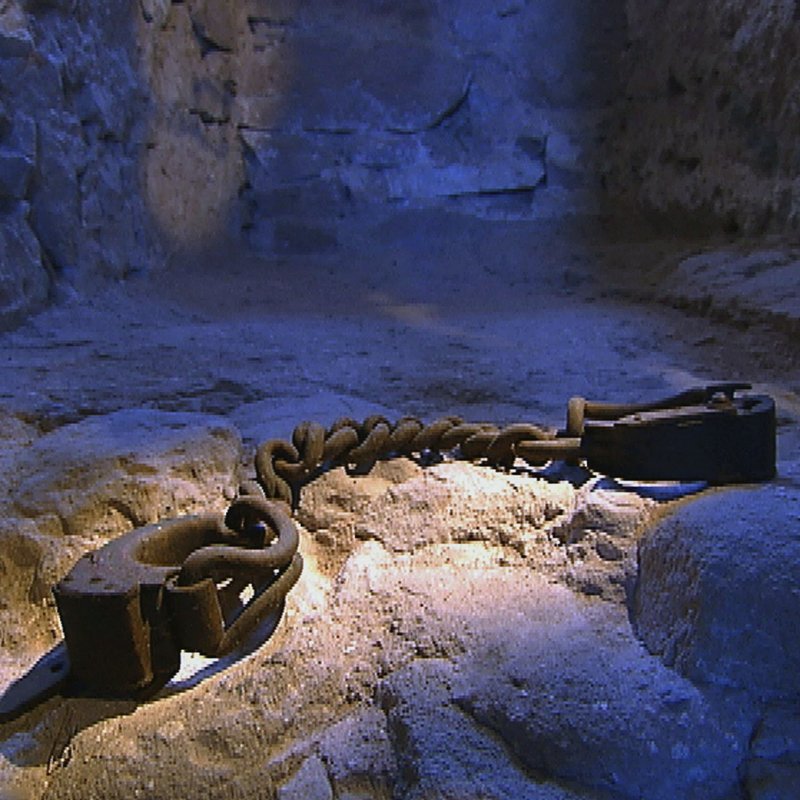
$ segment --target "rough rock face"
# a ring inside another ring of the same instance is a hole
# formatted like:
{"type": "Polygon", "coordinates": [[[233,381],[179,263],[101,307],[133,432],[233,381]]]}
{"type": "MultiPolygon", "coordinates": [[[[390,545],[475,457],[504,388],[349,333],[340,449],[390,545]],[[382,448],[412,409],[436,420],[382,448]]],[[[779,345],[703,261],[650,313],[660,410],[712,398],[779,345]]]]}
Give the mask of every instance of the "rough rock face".
{"type": "Polygon", "coordinates": [[[796,55],[800,41],[797,3],[792,0],[725,0],[712,4],[681,0],[628,0],[627,5],[629,43],[625,58],[626,87],[619,128],[610,139],[614,154],[607,182],[613,193],[621,192],[656,216],[665,215],[664,224],[689,223],[696,233],[715,229],[733,232],[796,231],[800,222],[800,190],[797,179],[800,150],[797,133],[798,65],[796,55]]]}
{"type": "Polygon", "coordinates": [[[45,302],[52,277],[61,275],[82,293],[104,278],[119,279],[154,264],[157,240],[168,250],[196,253],[227,237],[244,241],[258,253],[281,256],[334,252],[340,244],[380,234],[380,222],[401,209],[434,208],[497,219],[559,220],[596,217],[601,206],[596,168],[596,142],[608,121],[617,85],[616,61],[625,33],[621,3],[605,5],[602,15],[579,2],[497,3],[479,0],[453,6],[441,0],[396,4],[375,0],[350,0],[344,3],[249,0],[236,4],[196,0],[180,3],[120,0],[102,5],[7,1],[0,10],[0,66],[3,88],[0,112],[0,189],[3,224],[0,239],[0,314],[7,324],[45,302]]]}
{"type": "MultiPolygon", "coordinates": [[[[400,459],[382,464],[365,477],[334,470],[304,489],[296,515],[306,567],[274,636],[216,662],[186,654],[183,671],[156,697],[141,703],[84,697],[55,698],[0,726],[0,794],[27,800],[97,797],[417,798],[583,800],[686,797],[695,800],[796,800],[798,752],[797,697],[790,694],[798,662],[796,595],[797,396],[787,385],[786,361],[769,372],[756,348],[777,343],[712,327],[682,315],[582,304],[560,295],[530,303],[539,313],[369,318],[277,313],[265,302],[241,316],[248,285],[229,297],[228,318],[215,306],[232,282],[204,287],[217,318],[174,306],[105,295],[103,303],[63,303],[3,336],[0,442],[0,686],[22,674],[61,638],[50,588],[83,552],[143,521],[226,505],[243,464],[241,446],[286,434],[303,416],[328,424],[339,416],[461,413],[468,419],[561,421],[564,396],[582,386],[588,396],[634,400],[678,391],[731,363],[764,385],[779,383],[779,479],[766,487],[703,494],[676,507],[659,491],[599,478],[576,466],[499,471],[450,460],[430,467],[400,459]],[[723,348],[709,350],[700,375],[680,372],[700,362],[682,342],[717,335],[731,340],[731,361],[723,348]],[[668,665],[661,643],[674,641],[677,658],[668,665]]],[[[324,291],[296,277],[290,292],[324,291]]]]}
{"type": "Polygon", "coordinates": [[[769,485],[755,490],[725,492],[700,499],[668,519],[644,540],[639,552],[640,570],[632,617],[647,647],[694,681],[730,686],[776,702],[796,702],[800,694],[796,679],[800,666],[800,652],[786,641],[800,610],[800,583],[792,554],[799,538],[797,528],[784,522],[786,510],[790,519],[800,520],[800,495],[794,486],[769,485]],[[776,654],[765,660],[764,653],[776,654]]]}
{"type": "Polygon", "coordinates": [[[753,730],[750,754],[740,770],[750,798],[794,797],[800,784],[800,719],[798,715],[800,652],[797,646],[796,621],[800,612],[800,581],[796,567],[800,498],[794,469],[778,483],[749,490],[726,491],[701,498],[678,511],[645,537],[639,549],[639,578],[632,609],[632,620],[647,649],[699,686],[716,687],[745,696],[761,710],[753,730]]]}
{"type": "Polygon", "coordinates": [[[606,5],[603,17],[575,2],[496,3],[478,0],[457,4],[428,0],[397,4],[374,0],[349,0],[343,3],[279,1],[230,4],[193,0],[151,11],[144,37],[146,70],[156,103],[154,147],[147,155],[147,190],[151,206],[165,227],[187,246],[198,243],[228,222],[258,250],[287,254],[330,251],[355,228],[403,208],[445,207],[467,213],[528,218],[596,212],[589,148],[615,94],[617,57],[625,28],[620,4],[606,5]],[[595,25],[602,26],[603,37],[593,35],[595,25]]]}
{"type": "MultiPolygon", "coordinates": [[[[206,0],[118,0],[103,4],[7,0],[0,7],[0,323],[9,325],[46,302],[55,276],[82,292],[153,266],[174,250],[192,256],[231,238],[270,258],[363,252],[368,243],[390,251],[398,239],[391,218],[417,210],[526,222],[538,230],[581,235],[601,221],[633,226],[641,209],[674,229],[688,223],[697,232],[791,231],[798,227],[795,51],[798,45],[795,4],[787,0],[727,1],[719,8],[682,0],[592,4],[546,0],[515,2],[420,0],[399,5],[378,0],[319,1],[253,0],[232,4],[206,0]]],[[[407,225],[425,230],[419,216],[407,225]]]]}
{"type": "MultiPolygon", "coordinates": [[[[252,795],[281,798],[386,797],[530,798],[576,800],[604,797],[730,797],[738,782],[755,714],[747,696],[711,697],[647,653],[634,636],[623,604],[571,592],[568,571],[590,555],[562,540],[565,528],[579,541],[593,529],[626,529],[613,517],[614,491],[499,473],[456,462],[425,469],[403,460],[380,465],[370,476],[353,478],[335,470],[304,491],[299,516],[306,569],[274,640],[248,657],[211,666],[211,678],[182,678],[152,702],[139,705],[74,698],[41,706],[4,751],[13,755],[0,768],[8,786],[25,785],[31,797],[64,798],[123,795],[237,797],[252,795]]],[[[631,496],[642,522],[653,518],[654,504],[631,496]]],[[[635,553],[636,537],[619,538],[620,550],[635,553]]]]}
{"type": "Polygon", "coordinates": [[[80,292],[88,292],[103,279],[120,279],[146,266],[154,254],[150,226],[137,190],[143,119],[148,97],[139,79],[131,29],[132,5],[126,0],[102,4],[21,2],[9,0],[0,5],[0,237],[0,325],[12,323],[47,301],[52,277],[59,276],[80,292]]]}

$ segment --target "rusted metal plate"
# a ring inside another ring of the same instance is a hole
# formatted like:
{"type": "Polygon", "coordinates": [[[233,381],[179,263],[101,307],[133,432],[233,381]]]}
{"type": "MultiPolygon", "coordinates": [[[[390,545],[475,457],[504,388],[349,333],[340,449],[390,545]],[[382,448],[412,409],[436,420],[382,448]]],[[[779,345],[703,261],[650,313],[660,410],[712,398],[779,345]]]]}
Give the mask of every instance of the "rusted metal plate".
{"type": "Polygon", "coordinates": [[[70,658],[72,679],[106,695],[132,695],[151,687],[160,688],[178,669],[180,652],[173,640],[169,622],[163,610],[163,585],[169,577],[178,573],[185,558],[204,544],[219,537],[223,524],[222,515],[211,514],[166,521],[134,530],[83,556],[53,590],[70,658]]]}
{"type": "Polygon", "coordinates": [[[641,480],[705,481],[711,484],[742,483],[770,480],[775,475],[776,443],[775,407],[772,398],[762,395],[751,395],[721,404],[714,403],[663,410],[634,413],[612,421],[585,421],[580,451],[591,469],[618,478],[641,480]]]}
{"type": "Polygon", "coordinates": [[[137,529],[82,557],[54,589],[71,666],[70,677],[78,688],[82,685],[106,696],[135,696],[157,691],[178,671],[181,649],[194,649],[208,656],[221,656],[235,647],[270,610],[280,605],[298,578],[303,564],[297,552],[298,538],[293,521],[275,504],[260,498],[246,497],[234,502],[225,518],[219,514],[188,516],[137,529]],[[247,605],[229,599],[247,585],[253,585],[254,598],[247,605]],[[269,537],[260,523],[268,523],[269,537]]]}

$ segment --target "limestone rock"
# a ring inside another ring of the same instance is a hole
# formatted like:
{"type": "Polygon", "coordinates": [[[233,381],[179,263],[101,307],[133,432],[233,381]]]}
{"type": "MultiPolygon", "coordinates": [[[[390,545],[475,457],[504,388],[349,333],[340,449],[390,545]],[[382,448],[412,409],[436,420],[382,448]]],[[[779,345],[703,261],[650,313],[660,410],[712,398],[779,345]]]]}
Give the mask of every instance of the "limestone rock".
{"type": "Polygon", "coordinates": [[[533,574],[506,594],[514,573],[489,567],[483,576],[461,564],[458,581],[452,584],[439,573],[442,594],[420,572],[404,579],[428,610],[429,628],[452,624],[460,630],[464,649],[447,660],[417,660],[384,679],[379,692],[397,754],[402,793],[410,797],[426,797],[435,787],[458,797],[590,797],[605,793],[621,797],[723,797],[738,785],[738,767],[746,752],[754,711],[737,698],[724,705],[705,697],[697,688],[651,658],[629,630],[618,627],[612,619],[625,617],[624,611],[597,600],[587,602],[533,574]]]}
{"type": "Polygon", "coordinates": [[[760,721],[754,733],[753,742],[751,749],[752,757],[748,760],[745,771],[745,784],[750,795],[755,800],[789,800],[795,796],[800,780],[800,716],[793,707],[771,708],[760,721]]]}
{"type": "Polygon", "coordinates": [[[537,549],[541,533],[574,502],[571,487],[567,483],[554,484],[494,472],[490,470],[477,471],[469,465],[459,463],[427,469],[414,479],[405,481],[401,486],[391,488],[367,509],[355,532],[359,538],[376,538],[390,550],[415,550],[427,544],[452,541],[484,541],[500,543],[515,549],[523,555],[533,554],[537,549]],[[391,527],[384,524],[387,519],[393,520],[391,527]]]}
{"type": "Polygon", "coordinates": [[[0,601],[4,617],[0,632],[0,642],[9,649],[29,648],[39,643],[52,644],[57,634],[51,588],[85,551],[99,546],[108,538],[160,519],[209,510],[222,510],[235,493],[240,447],[239,434],[221,419],[208,416],[139,410],[86,419],[43,435],[14,418],[0,417],[0,435],[5,443],[6,457],[0,460],[2,497],[0,501],[0,574],[4,576],[0,601]]]}
{"type": "Polygon", "coordinates": [[[80,219],[80,194],[78,174],[86,168],[86,154],[82,146],[79,120],[74,115],[51,111],[39,121],[38,128],[41,139],[41,155],[36,164],[35,187],[31,197],[31,224],[40,242],[58,268],[75,270],[77,266],[79,229],[75,222],[80,219]]]}
{"type": "MultiPolygon", "coordinates": [[[[49,797],[74,798],[77,791],[111,795],[144,787],[155,796],[200,790],[213,799],[262,790],[280,797],[458,797],[464,800],[529,797],[538,800],[588,800],[599,796],[717,798],[734,796],[744,778],[754,787],[786,785],[795,748],[793,725],[740,691],[706,692],[649,654],[633,634],[624,605],[574,594],[564,583],[563,563],[548,562],[544,554],[567,547],[554,537],[537,536],[572,509],[573,492],[553,486],[549,516],[538,501],[514,506],[514,494],[526,497],[522,482],[538,484],[531,476],[508,476],[465,464],[441,464],[426,484],[419,467],[401,460],[374,477],[323,476],[300,516],[312,530],[301,529],[301,548],[306,564],[301,581],[289,596],[284,620],[268,645],[215,666],[191,688],[168,689],[163,697],[118,717],[91,700],[75,708],[79,718],[70,763],[50,776],[49,797]],[[397,528],[407,516],[441,529],[408,539],[401,548],[397,528]],[[516,517],[528,530],[526,559],[502,535],[516,517]],[[368,517],[374,535],[366,540],[322,535],[344,523],[357,530],[368,517]],[[479,536],[476,513],[481,504],[503,523],[479,536]],[[370,514],[377,503],[395,513],[370,514]],[[531,511],[522,522],[519,508],[531,511]],[[113,752],[104,745],[113,736],[113,752]]],[[[61,718],[56,707],[45,711],[33,736],[45,748],[61,718]]],[[[608,532],[615,528],[613,502],[596,502],[591,524],[608,532]]]]}
{"type": "Polygon", "coordinates": [[[197,415],[130,409],[64,426],[39,438],[15,463],[15,485],[11,494],[13,514],[36,519],[41,528],[54,535],[94,537],[108,537],[162,518],[203,510],[219,510],[234,491],[240,447],[239,434],[221,419],[197,415]]]}
{"type": "Polygon", "coordinates": [[[4,2],[0,8],[0,58],[21,58],[26,56],[31,52],[33,45],[31,34],[26,21],[24,11],[15,0],[4,2]]]}
{"type": "Polygon", "coordinates": [[[533,800],[579,800],[587,796],[579,790],[573,791],[546,776],[530,774],[520,767],[515,755],[500,737],[488,736],[453,701],[452,683],[458,676],[448,664],[433,660],[416,662],[387,680],[381,688],[380,700],[386,713],[389,732],[397,754],[399,773],[398,789],[401,796],[416,800],[429,797],[455,797],[471,800],[487,797],[506,800],[523,797],[533,800]]]}
{"type": "Polygon", "coordinates": [[[797,29],[788,3],[726,1],[715,13],[689,0],[616,2],[599,9],[576,1],[501,4],[480,0],[461,3],[457,14],[435,0],[416,0],[413,4],[280,2],[268,12],[254,0],[232,6],[200,0],[177,3],[112,1],[76,14],[70,2],[5,2],[0,15],[0,65],[9,124],[0,125],[0,194],[30,203],[30,223],[46,263],[81,293],[163,263],[166,248],[194,254],[231,237],[265,256],[329,257],[343,251],[363,253],[361,244],[400,208],[447,211],[494,220],[522,220],[593,229],[602,223],[633,226],[641,207],[659,219],[730,232],[795,229],[800,215],[794,178],[797,144],[791,127],[797,29]],[[7,129],[35,123],[41,128],[31,147],[20,148],[7,129]]]}
{"type": "Polygon", "coordinates": [[[279,788],[277,794],[277,800],[333,800],[333,792],[324,765],[318,757],[309,757],[291,780],[279,788]]]}
{"type": "Polygon", "coordinates": [[[25,153],[4,148],[0,150],[0,198],[17,200],[21,200],[26,196],[33,165],[31,160],[25,153]]]}
{"type": "Polygon", "coordinates": [[[571,544],[582,540],[588,533],[595,532],[620,540],[631,540],[639,534],[649,520],[656,506],[655,501],[647,499],[633,491],[624,491],[612,484],[612,488],[608,489],[590,485],[578,493],[574,508],[569,515],[559,522],[554,531],[557,538],[571,544]]]}
{"type": "Polygon", "coordinates": [[[798,43],[794,4],[761,0],[744,4],[734,0],[726,0],[712,7],[686,0],[657,3],[652,0],[636,0],[627,4],[629,40],[624,67],[626,86],[617,121],[608,140],[609,163],[607,184],[670,221],[674,231],[676,224],[695,231],[713,228],[733,234],[796,229],[800,218],[795,181],[798,145],[789,110],[796,104],[797,64],[794,54],[798,43]],[[626,124],[625,119],[636,119],[636,125],[626,124]]]}
{"type": "Polygon", "coordinates": [[[639,572],[632,619],[647,647],[696,683],[731,687],[757,698],[777,700],[798,699],[797,673],[800,668],[800,643],[791,632],[800,611],[800,585],[796,568],[800,552],[797,525],[787,524],[787,520],[800,520],[800,494],[795,487],[778,482],[757,488],[723,491],[702,497],[670,516],[640,543],[639,572]]]}
{"type": "Polygon", "coordinates": [[[168,16],[171,4],[170,0],[142,0],[141,5],[142,14],[146,23],[153,23],[161,27],[164,24],[168,16]]]}
{"type": "MultiPolygon", "coordinates": [[[[291,34],[291,48],[284,51],[294,59],[287,87],[286,108],[279,116],[279,126],[290,130],[351,132],[385,130],[401,134],[422,131],[436,124],[463,97],[469,71],[446,46],[437,51],[423,40],[369,35],[355,27],[346,34],[344,27],[333,30],[341,45],[335,48],[320,47],[316,33],[323,27],[318,20],[306,19],[308,33],[291,34]]],[[[241,124],[250,128],[275,127],[274,104],[263,107],[258,83],[243,84],[241,124]]]]}
{"type": "MultiPolygon", "coordinates": [[[[7,214],[12,201],[26,205],[25,219],[32,235],[4,224],[7,251],[0,262],[0,276],[19,273],[19,280],[31,285],[40,285],[44,265],[80,291],[91,291],[109,278],[121,278],[142,267],[158,253],[153,232],[137,190],[141,135],[135,131],[141,124],[146,98],[138,89],[140,79],[134,57],[132,7],[123,0],[77,14],[73,3],[4,2],[0,16],[0,74],[7,90],[0,134],[0,194],[7,214]],[[8,240],[24,236],[35,239],[27,248],[27,257],[12,252],[8,240]]],[[[0,317],[7,326],[41,305],[41,298],[35,295],[18,303],[0,299],[0,317]],[[18,306],[17,312],[5,311],[6,304],[18,306]]]]}
{"type": "Polygon", "coordinates": [[[573,604],[571,600],[541,589],[521,597],[521,612],[485,632],[485,646],[500,654],[497,671],[485,672],[467,656],[454,691],[456,702],[476,723],[495,732],[517,758],[535,774],[570,785],[622,797],[723,797],[738,785],[738,767],[746,751],[754,712],[738,700],[720,705],[674,673],[652,661],[631,632],[620,629],[611,640],[604,638],[602,618],[621,612],[608,606],[573,604]],[[535,620],[558,619],[557,629],[534,625],[535,620]]]}
{"type": "Polygon", "coordinates": [[[386,716],[379,708],[371,707],[352,715],[331,726],[322,733],[318,746],[321,757],[340,797],[349,792],[355,798],[361,793],[367,796],[379,786],[389,786],[396,772],[396,758],[388,733],[386,716]]]}
{"type": "Polygon", "coordinates": [[[800,253],[793,248],[779,249],[756,245],[747,248],[731,247],[700,253],[695,253],[681,260],[657,285],[657,296],[659,300],[745,325],[764,323],[794,337],[800,330],[800,253]]]}

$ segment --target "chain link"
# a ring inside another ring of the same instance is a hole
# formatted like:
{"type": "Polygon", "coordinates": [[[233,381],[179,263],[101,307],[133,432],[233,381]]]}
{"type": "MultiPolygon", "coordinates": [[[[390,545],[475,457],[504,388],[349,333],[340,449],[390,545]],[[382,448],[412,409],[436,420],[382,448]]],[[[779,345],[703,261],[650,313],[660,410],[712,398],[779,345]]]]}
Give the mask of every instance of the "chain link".
{"type": "Polygon", "coordinates": [[[524,423],[512,424],[501,428],[490,423],[466,423],[458,416],[442,417],[427,425],[415,417],[404,417],[393,424],[384,416],[373,415],[360,422],[348,417],[340,418],[328,429],[315,422],[303,422],[294,429],[292,440],[269,439],[258,446],[255,458],[256,481],[248,481],[242,486],[251,492],[256,484],[267,498],[281,500],[296,509],[302,487],[332,468],[343,466],[352,474],[366,474],[377,461],[395,457],[434,456],[448,452],[470,461],[481,460],[493,467],[510,468],[518,457],[535,466],[541,466],[555,456],[565,459],[577,458],[581,442],[577,438],[557,439],[557,429],[524,423]]]}

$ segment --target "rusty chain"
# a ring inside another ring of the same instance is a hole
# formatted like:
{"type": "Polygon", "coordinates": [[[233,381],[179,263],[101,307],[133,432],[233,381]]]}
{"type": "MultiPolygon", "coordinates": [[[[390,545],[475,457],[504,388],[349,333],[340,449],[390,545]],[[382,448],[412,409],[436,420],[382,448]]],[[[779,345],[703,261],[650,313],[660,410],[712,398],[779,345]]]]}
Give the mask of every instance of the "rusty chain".
{"type": "MultiPolygon", "coordinates": [[[[525,423],[516,423],[501,428],[489,423],[468,423],[456,416],[442,417],[427,425],[415,417],[403,417],[393,425],[385,416],[373,415],[360,423],[349,417],[340,418],[327,430],[319,423],[303,422],[294,429],[291,442],[281,439],[266,440],[257,449],[255,458],[256,484],[267,498],[283,501],[294,509],[298,506],[300,489],[325,471],[341,465],[353,474],[365,474],[379,460],[395,457],[453,452],[460,458],[472,461],[481,460],[493,467],[510,468],[518,457],[533,465],[540,466],[552,459],[575,459],[579,454],[577,438],[559,438],[556,429],[525,423]]],[[[244,485],[248,492],[257,491],[252,481],[244,485]]]]}
{"type": "Polygon", "coordinates": [[[340,418],[328,429],[315,422],[303,422],[295,428],[291,440],[271,439],[258,446],[255,457],[255,478],[244,481],[226,513],[184,517],[137,529],[82,557],[54,589],[69,657],[70,681],[107,695],[149,695],[171,678],[178,669],[181,649],[217,658],[232,651],[267,618],[278,619],[287,595],[301,575],[303,563],[298,550],[299,536],[286,504],[293,510],[298,506],[301,487],[332,468],[343,466],[352,474],[366,474],[379,459],[419,455],[422,459],[450,451],[463,459],[482,460],[499,467],[510,467],[521,454],[530,463],[542,464],[551,458],[577,457],[579,439],[556,439],[558,431],[530,424],[514,424],[502,428],[486,423],[466,423],[458,416],[443,417],[427,425],[414,417],[404,417],[394,424],[382,416],[370,416],[361,423],[349,418],[340,418]],[[249,586],[253,597],[246,603],[238,601],[249,586]],[[95,654],[102,649],[106,658],[99,662],[95,654]]]}
{"type": "MultiPolygon", "coordinates": [[[[572,397],[567,405],[566,426],[563,430],[529,423],[515,423],[502,427],[489,423],[467,423],[459,416],[445,416],[428,424],[408,415],[394,424],[382,415],[369,416],[361,423],[350,417],[341,417],[328,429],[316,422],[303,421],[293,431],[292,440],[272,439],[263,442],[256,450],[255,462],[256,480],[245,483],[246,493],[262,493],[268,498],[280,500],[296,508],[301,487],[329,469],[342,465],[355,474],[367,473],[379,459],[417,454],[453,452],[460,458],[472,461],[480,460],[489,466],[509,469],[518,457],[532,466],[541,466],[552,460],[577,462],[587,455],[582,441],[587,420],[618,421],[629,416],[656,412],[668,423],[667,435],[673,432],[679,418],[686,418],[685,408],[706,405],[711,412],[748,411],[734,395],[740,390],[752,388],[747,383],[727,382],[689,389],[661,400],[639,403],[614,403],[594,402],[581,397],[572,397]]],[[[667,479],[675,467],[669,463],[657,465],[667,479]]],[[[652,461],[665,458],[662,451],[650,455],[652,461]]],[[[624,438],[619,449],[624,450],[624,438]]]]}
{"type": "MultiPolygon", "coordinates": [[[[367,474],[378,460],[404,456],[434,461],[442,453],[508,470],[518,458],[537,468],[550,461],[585,462],[589,469],[615,477],[642,480],[701,480],[716,484],[770,480],[775,471],[775,407],[772,398],[762,395],[735,396],[748,384],[727,383],[695,388],[655,402],[622,405],[592,402],[577,397],[569,401],[564,430],[524,423],[501,426],[446,416],[427,424],[412,416],[393,422],[378,414],[359,422],[346,416],[327,428],[315,422],[303,422],[294,429],[291,440],[270,439],[256,447],[254,477],[243,482],[227,513],[183,517],[136,529],[83,556],[53,590],[64,630],[63,660],[43,661],[51,676],[105,695],[140,695],[155,692],[177,672],[181,650],[193,650],[215,658],[230,652],[267,619],[276,625],[287,595],[302,573],[298,531],[285,504],[295,511],[303,487],[331,468],[343,467],[351,474],[367,474]],[[253,595],[247,602],[241,596],[248,587],[253,595]]],[[[47,683],[8,701],[11,710],[6,712],[0,697],[0,719],[59,689],[47,683]]]]}

